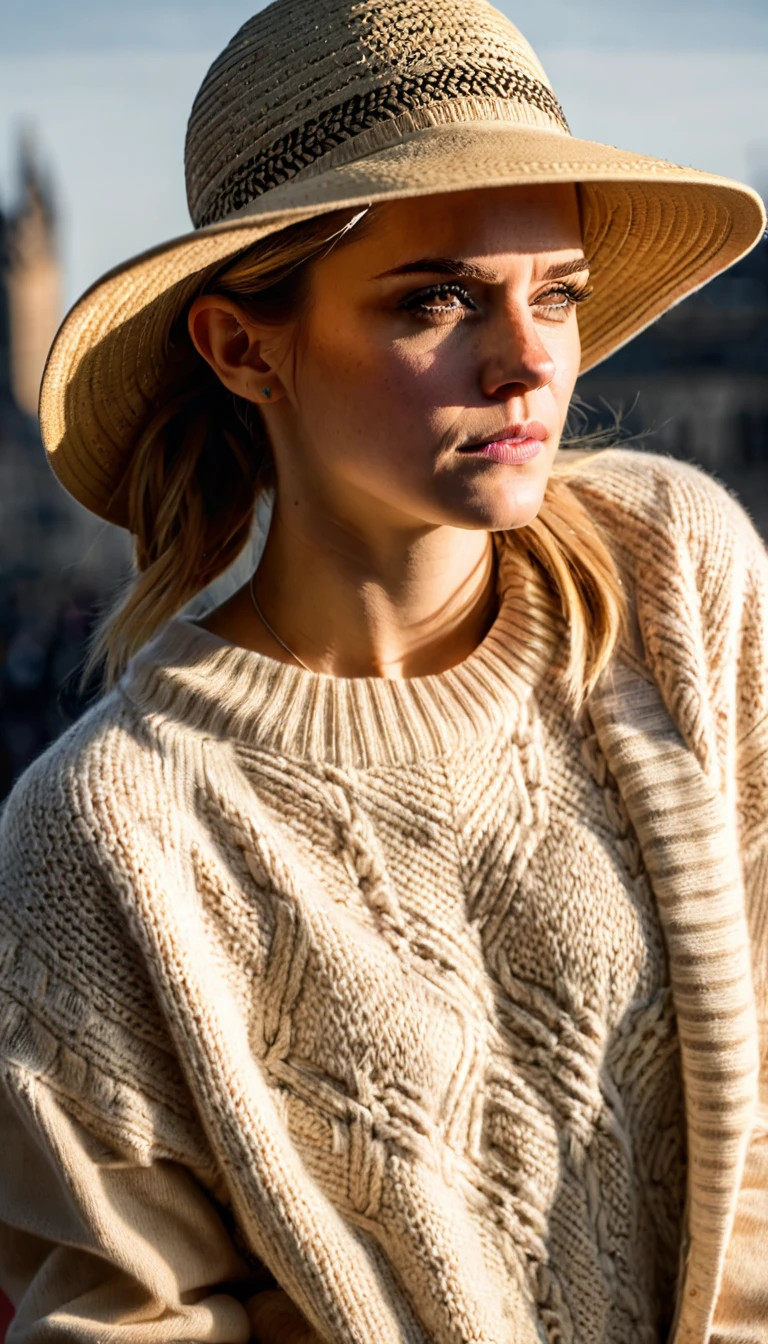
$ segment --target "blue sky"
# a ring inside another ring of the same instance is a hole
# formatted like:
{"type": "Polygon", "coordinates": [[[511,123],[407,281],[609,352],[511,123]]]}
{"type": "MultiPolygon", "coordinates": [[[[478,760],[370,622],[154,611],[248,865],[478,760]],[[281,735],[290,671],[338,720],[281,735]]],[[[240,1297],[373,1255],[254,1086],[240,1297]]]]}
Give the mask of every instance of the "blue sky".
{"type": "MultiPolygon", "coordinates": [[[[183,184],[183,134],[192,99],[211,60],[255,7],[251,0],[133,0],[117,6],[113,0],[0,0],[0,199],[8,200],[13,190],[15,138],[23,124],[35,128],[43,156],[54,174],[61,209],[67,303],[111,265],[189,227],[183,184]]],[[[536,46],[575,133],[750,181],[768,191],[768,2],[758,0],[536,0],[524,6],[503,0],[500,6],[536,46]]]]}
{"type": "MultiPolygon", "coordinates": [[[[756,46],[768,49],[768,6],[761,0],[641,0],[528,0],[527,4],[504,3],[500,6],[536,46],[635,51],[642,47],[693,50],[754,50],[756,46]]],[[[4,0],[0,9],[1,50],[5,53],[72,52],[134,48],[164,50],[213,50],[222,45],[239,25],[261,6],[245,0],[135,0],[119,5],[103,0],[28,0],[4,0]]]]}

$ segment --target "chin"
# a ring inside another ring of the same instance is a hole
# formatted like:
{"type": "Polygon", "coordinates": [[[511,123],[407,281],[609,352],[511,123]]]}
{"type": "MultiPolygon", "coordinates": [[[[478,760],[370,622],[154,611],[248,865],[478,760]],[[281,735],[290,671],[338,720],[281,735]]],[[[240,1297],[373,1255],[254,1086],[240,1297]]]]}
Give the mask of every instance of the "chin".
{"type": "Polygon", "coordinates": [[[528,526],[539,513],[544,499],[546,482],[522,482],[512,493],[495,491],[484,497],[475,497],[466,511],[467,515],[463,525],[472,528],[481,528],[488,531],[506,531],[528,526]]]}

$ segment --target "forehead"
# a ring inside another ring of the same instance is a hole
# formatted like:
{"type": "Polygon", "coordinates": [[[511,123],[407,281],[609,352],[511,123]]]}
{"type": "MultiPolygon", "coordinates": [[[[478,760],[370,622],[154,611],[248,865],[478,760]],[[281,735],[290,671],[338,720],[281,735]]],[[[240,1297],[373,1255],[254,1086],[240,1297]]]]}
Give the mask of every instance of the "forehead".
{"type": "Polygon", "coordinates": [[[375,209],[363,236],[372,250],[411,253],[415,255],[443,255],[473,257],[513,254],[545,254],[581,248],[581,229],[576,188],[571,183],[550,186],[506,187],[425,197],[385,203],[375,209]]]}

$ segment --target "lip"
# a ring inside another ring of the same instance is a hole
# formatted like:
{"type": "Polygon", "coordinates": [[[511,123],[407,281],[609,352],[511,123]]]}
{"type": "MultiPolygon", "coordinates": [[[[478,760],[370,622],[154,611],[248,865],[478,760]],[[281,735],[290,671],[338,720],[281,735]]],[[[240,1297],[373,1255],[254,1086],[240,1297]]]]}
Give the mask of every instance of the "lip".
{"type": "Polygon", "coordinates": [[[530,422],[505,427],[499,434],[487,439],[462,446],[459,451],[463,453],[513,465],[529,461],[541,451],[542,443],[548,434],[546,427],[539,422],[530,422]]]}

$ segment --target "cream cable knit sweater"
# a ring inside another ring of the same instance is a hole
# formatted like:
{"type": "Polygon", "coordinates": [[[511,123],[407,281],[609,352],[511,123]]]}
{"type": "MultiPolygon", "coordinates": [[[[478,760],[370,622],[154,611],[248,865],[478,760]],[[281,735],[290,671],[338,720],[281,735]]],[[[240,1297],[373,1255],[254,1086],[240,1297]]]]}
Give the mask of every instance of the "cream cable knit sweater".
{"type": "Polygon", "coordinates": [[[331,1344],[652,1344],[667,1337],[680,1248],[685,1262],[677,1291],[676,1344],[731,1344],[768,1338],[768,1107],[757,1095],[758,1031],[768,1015],[765,912],[768,881],[768,560],[744,513],[700,472],[657,458],[614,450],[584,464],[575,487],[615,544],[636,616],[632,643],[577,722],[562,704],[550,663],[556,647],[544,593],[524,582],[501,542],[501,613],[486,641],[463,665],[440,676],[404,681],[325,679],[228,646],[178,621],[135,660],[124,682],[27,772],[5,809],[0,844],[0,1282],[19,1305],[13,1341],[247,1341],[244,1299],[272,1272],[331,1344]]]}

